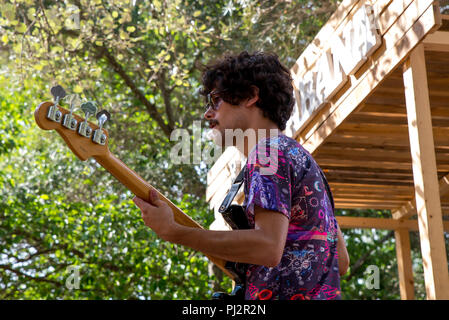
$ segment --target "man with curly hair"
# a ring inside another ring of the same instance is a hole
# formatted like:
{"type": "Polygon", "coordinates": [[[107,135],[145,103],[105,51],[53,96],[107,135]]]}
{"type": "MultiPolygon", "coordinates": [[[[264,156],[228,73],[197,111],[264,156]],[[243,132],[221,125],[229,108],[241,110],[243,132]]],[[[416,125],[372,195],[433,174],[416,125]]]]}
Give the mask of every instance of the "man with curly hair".
{"type": "Polygon", "coordinates": [[[334,213],[332,196],[325,177],[315,160],[297,141],[282,134],[294,106],[292,81],[289,70],[280,63],[276,55],[259,52],[252,54],[244,52],[237,55],[228,55],[206,67],[202,79],[203,85],[202,94],[207,97],[207,109],[204,116],[211,128],[219,138],[216,142],[223,146],[232,145],[237,146],[238,134],[230,141],[225,138],[228,132],[253,132],[256,140],[244,139],[240,149],[248,159],[244,169],[244,190],[245,198],[243,206],[250,228],[245,230],[217,231],[186,227],[175,222],[170,208],[153,193],[150,204],[138,198],[133,199],[141,210],[146,225],[154,230],[162,239],[189,247],[201,252],[230,261],[248,264],[245,287],[245,299],[341,299],[339,274],[345,274],[349,261],[347,253],[334,213]],[[269,153],[274,153],[276,161],[266,161],[269,153]]]}

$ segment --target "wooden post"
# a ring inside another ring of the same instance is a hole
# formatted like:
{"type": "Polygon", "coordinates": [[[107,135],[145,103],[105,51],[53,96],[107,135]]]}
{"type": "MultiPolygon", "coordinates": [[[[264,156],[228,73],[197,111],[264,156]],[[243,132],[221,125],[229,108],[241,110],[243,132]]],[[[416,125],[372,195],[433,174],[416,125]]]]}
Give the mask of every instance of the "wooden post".
{"type": "Polygon", "coordinates": [[[449,299],[449,277],[443,229],[443,223],[436,163],[430,106],[424,50],[423,44],[419,44],[412,52],[404,65],[403,76],[405,91],[409,133],[414,179],[416,207],[417,211],[426,290],[428,299],[449,299]]]}
{"type": "Polygon", "coordinates": [[[401,300],[414,300],[414,285],[412,264],[410,243],[409,230],[402,228],[395,230],[396,246],[396,250],[398,269],[401,300]]]}

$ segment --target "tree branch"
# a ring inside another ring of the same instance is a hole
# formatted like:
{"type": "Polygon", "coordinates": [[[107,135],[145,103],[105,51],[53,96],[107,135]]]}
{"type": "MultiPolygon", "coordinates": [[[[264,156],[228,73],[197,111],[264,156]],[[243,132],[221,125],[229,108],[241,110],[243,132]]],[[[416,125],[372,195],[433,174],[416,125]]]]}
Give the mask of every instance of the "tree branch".
{"type": "Polygon", "coordinates": [[[156,105],[152,104],[145,96],[143,92],[139,89],[133,81],[128,75],[120,64],[116,60],[110,52],[106,48],[102,47],[97,47],[101,56],[105,57],[110,66],[115,70],[135,95],[140,102],[146,107],[147,111],[150,115],[159,125],[167,137],[170,137],[171,133],[173,129],[170,125],[165,123],[164,119],[158,113],[156,105]]]}
{"type": "Polygon", "coordinates": [[[167,89],[166,84],[165,70],[161,70],[160,75],[157,79],[159,87],[162,93],[162,96],[164,101],[165,109],[167,116],[168,122],[170,127],[174,128],[173,112],[171,102],[171,90],[167,89]]]}
{"type": "Polygon", "coordinates": [[[381,239],[380,240],[376,247],[374,247],[357,260],[351,268],[351,272],[350,273],[345,279],[347,281],[351,280],[355,275],[357,273],[358,269],[360,269],[373,252],[377,250],[380,245],[381,245],[389,239],[393,237],[394,233],[394,231],[390,231],[381,239]]]}
{"type": "Polygon", "coordinates": [[[36,281],[49,283],[54,284],[59,286],[63,286],[63,284],[59,282],[52,280],[48,279],[45,277],[34,277],[27,274],[23,272],[12,268],[8,265],[0,265],[0,269],[2,269],[15,273],[16,275],[24,277],[28,279],[36,281]]]}

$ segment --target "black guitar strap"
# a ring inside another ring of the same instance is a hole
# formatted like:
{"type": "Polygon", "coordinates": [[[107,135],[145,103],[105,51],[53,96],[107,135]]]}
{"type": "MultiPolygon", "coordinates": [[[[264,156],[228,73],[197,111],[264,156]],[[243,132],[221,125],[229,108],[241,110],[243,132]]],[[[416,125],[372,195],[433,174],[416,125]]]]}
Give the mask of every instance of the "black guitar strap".
{"type": "Polygon", "coordinates": [[[239,173],[233,183],[228,193],[220,206],[218,211],[223,214],[230,206],[233,200],[237,194],[244,180],[244,167],[239,173]]]}
{"type": "MultiPolygon", "coordinates": [[[[245,166],[239,173],[233,183],[228,193],[220,206],[218,211],[223,215],[227,211],[228,211],[231,206],[231,204],[238,192],[240,188],[244,181],[245,166]]],[[[327,194],[332,206],[333,211],[335,211],[334,204],[334,200],[331,192],[330,187],[325,176],[321,169],[319,171],[321,175],[327,194]]]]}
{"type": "MultiPolygon", "coordinates": [[[[250,229],[245,211],[242,206],[231,204],[244,181],[245,166],[240,172],[234,181],[228,193],[220,206],[218,211],[221,213],[224,219],[233,230],[244,229],[250,229]]],[[[244,286],[248,264],[244,263],[239,263],[227,261],[224,267],[227,269],[234,275],[235,287],[230,296],[222,293],[217,293],[213,299],[230,299],[235,298],[240,299],[244,299],[245,288],[244,286]]]]}
{"type": "Polygon", "coordinates": [[[232,202],[237,194],[240,188],[244,181],[244,175],[245,169],[243,168],[238,175],[234,181],[228,193],[220,206],[218,211],[221,213],[224,219],[233,230],[242,229],[250,229],[248,222],[245,211],[242,206],[238,205],[233,205],[232,202]]]}

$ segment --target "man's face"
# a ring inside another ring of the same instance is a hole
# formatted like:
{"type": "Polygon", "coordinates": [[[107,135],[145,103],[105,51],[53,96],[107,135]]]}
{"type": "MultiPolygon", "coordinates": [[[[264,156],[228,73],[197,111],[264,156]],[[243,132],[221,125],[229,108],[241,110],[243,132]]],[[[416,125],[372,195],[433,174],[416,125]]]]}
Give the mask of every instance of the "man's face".
{"type": "MultiPolygon", "coordinates": [[[[246,130],[246,114],[243,106],[233,105],[221,99],[217,93],[210,101],[215,102],[205,111],[204,117],[209,123],[209,127],[212,131],[214,144],[224,147],[234,145],[233,139],[225,139],[227,134],[236,129],[246,130]]],[[[217,90],[211,90],[212,93],[217,90]]]]}

